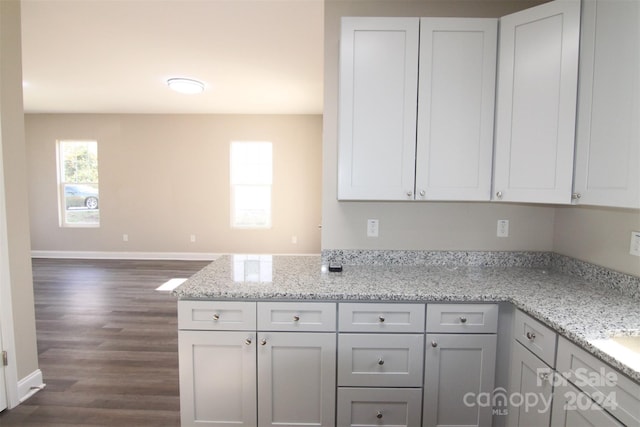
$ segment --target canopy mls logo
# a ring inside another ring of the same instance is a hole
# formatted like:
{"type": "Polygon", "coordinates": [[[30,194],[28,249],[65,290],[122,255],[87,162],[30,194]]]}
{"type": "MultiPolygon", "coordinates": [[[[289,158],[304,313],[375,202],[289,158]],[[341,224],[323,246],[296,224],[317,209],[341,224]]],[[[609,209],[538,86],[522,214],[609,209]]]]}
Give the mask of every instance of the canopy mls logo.
{"type": "MultiPolygon", "coordinates": [[[[550,410],[553,399],[563,399],[565,411],[578,410],[582,411],[589,410],[602,411],[604,407],[613,411],[618,407],[615,392],[604,393],[600,391],[590,394],[579,391],[568,390],[561,394],[555,393],[535,392],[514,392],[510,393],[502,387],[498,387],[491,392],[482,392],[478,393],[468,392],[463,397],[463,403],[468,407],[491,407],[493,415],[503,416],[508,415],[510,408],[523,408],[524,412],[534,411],[545,413],[550,410]]],[[[592,387],[611,387],[617,384],[618,376],[613,372],[608,372],[603,368],[595,372],[582,367],[571,372],[565,373],[554,372],[547,368],[536,370],[536,386],[541,387],[548,385],[555,388],[568,386],[570,380],[577,388],[592,387]]]]}

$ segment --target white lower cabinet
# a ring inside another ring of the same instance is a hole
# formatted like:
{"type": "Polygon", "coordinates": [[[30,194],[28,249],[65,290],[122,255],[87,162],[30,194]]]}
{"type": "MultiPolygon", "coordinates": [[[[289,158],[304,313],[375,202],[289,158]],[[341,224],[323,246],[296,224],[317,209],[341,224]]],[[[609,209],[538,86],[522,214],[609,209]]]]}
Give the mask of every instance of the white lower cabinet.
{"type": "Polygon", "coordinates": [[[611,427],[624,426],[604,410],[596,403],[590,399],[588,395],[582,392],[570,383],[561,385],[557,385],[554,390],[554,399],[552,407],[551,427],[601,427],[606,426],[611,427]]]}
{"type": "Polygon", "coordinates": [[[422,395],[422,390],[418,388],[344,388],[340,387],[338,393],[337,426],[344,427],[351,426],[355,427],[374,426],[392,426],[396,427],[403,426],[411,427],[420,425],[420,411],[422,395]]]}
{"type": "Polygon", "coordinates": [[[258,382],[258,426],[331,426],[334,422],[336,385],[335,381],[336,363],[336,338],[335,333],[260,332],[258,336],[258,382]]]}
{"type": "Polygon", "coordinates": [[[287,307],[280,303],[254,302],[180,301],[178,305],[181,421],[181,427],[196,426],[335,426],[336,364],[335,303],[292,303],[287,307]],[[259,313],[274,313],[256,321],[256,308],[259,313]],[[296,332],[273,331],[289,328],[296,332]],[[234,330],[215,330],[229,328],[234,330]]]}
{"type": "Polygon", "coordinates": [[[552,384],[551,380],[553,373],[552,369],[518,342],[514,340],[513,345],[510,378],[510,384],[509,403],[507,425],[511,426],[532,427],[547,427],[550,423],[552,392],[552,384]]]}
{"type": "Polygon", "coordinates": [[[492,418],[492,407],[480,404],[483,394],[491,395],[494,385],[497,338],[495,334],[427,334],[425,353],[425,372],[423,426],[490,426],[492,418]]]}
{"type": "Polygon", "coordinates": [[[229,425],[246,426],[255,426],[257,410],[256,377],[256,332],[212,331],[201,331],[185,330],[179,332],[180,392],[181,426],[229,425]]]}

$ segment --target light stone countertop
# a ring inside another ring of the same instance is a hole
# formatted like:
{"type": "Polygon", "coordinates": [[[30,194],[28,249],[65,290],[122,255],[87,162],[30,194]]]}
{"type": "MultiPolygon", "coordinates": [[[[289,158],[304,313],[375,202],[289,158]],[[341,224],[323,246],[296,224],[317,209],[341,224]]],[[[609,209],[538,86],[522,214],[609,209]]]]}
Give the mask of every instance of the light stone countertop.
{"type": "Polygon", "coordinates": [[[507,267],[430,266],[426,265],[345,265],[340,273],[328,272],[320,256],[269,256],[230,255],[219,257],[172,292],[181,299],[230,300],[288,300],[444,302],[509,302],[640,383],[640,372],[592,345],[590,341],[607,338],[613,335],[640,335],[640,300],[577,277],[541,268],[507,267]]]}

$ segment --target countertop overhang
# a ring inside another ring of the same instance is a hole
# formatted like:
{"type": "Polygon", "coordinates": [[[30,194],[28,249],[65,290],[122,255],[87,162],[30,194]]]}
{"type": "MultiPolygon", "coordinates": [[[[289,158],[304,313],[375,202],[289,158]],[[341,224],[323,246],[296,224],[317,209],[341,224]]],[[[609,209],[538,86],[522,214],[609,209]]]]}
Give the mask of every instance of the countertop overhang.
{"type": "Polygon", "coordinates": [[[600,340],[616,335],[640,335],[640,301],[596,283],[544,268],[405,265],[344,265],[342,272],[330,272],[319,256],[225,255],[214,261],[172,292],[181,299],[223,300],[344,301],[435,302],[509,302],[640,383],[640,372],[591,344],[595,340],[600,340]]]}

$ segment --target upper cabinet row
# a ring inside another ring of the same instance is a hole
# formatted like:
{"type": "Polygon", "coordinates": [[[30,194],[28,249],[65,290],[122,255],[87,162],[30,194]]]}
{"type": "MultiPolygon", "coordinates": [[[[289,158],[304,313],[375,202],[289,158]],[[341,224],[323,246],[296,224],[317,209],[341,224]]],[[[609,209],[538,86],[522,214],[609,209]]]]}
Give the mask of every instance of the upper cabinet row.
{"type": "Polygon", "coordinates": [[[498,41],[498,19],[452,18],[343,18],[340,59],[338,200],[490,200],[551,203],[577,203],[640,208],[640,110],[640,40],[637,23],[640,16],[640,3],[635,0],[583,0],[581,29],[579,0],[558,0],[500,18],[500,37],[498,41]]]}

